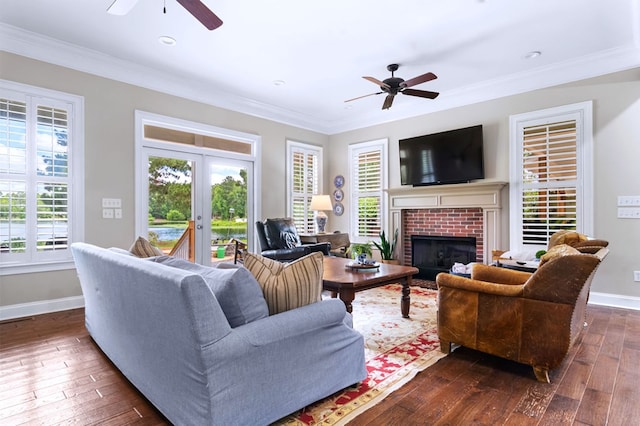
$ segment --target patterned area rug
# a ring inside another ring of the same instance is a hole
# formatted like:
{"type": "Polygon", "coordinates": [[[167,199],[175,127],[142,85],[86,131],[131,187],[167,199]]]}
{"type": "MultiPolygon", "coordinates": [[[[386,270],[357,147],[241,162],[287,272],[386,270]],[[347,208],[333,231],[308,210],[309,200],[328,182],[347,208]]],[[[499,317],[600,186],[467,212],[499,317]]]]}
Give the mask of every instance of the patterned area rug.
{"type": "Polygon", "coordinates": [[[414,377],[418,372],[427,368],[445,355],[440,352],[436,326],[436,291],[418,287],[411,287],[410,319],[401,318],[400,309],[401,285],[389,285],[357,293],[353,303],[354,327],[365,336],[365,352],[368,377],[355,388],[348,388],[314,404],[276,423],[278,425],[340,425],[346,423],[373,406],[414,377]]]}

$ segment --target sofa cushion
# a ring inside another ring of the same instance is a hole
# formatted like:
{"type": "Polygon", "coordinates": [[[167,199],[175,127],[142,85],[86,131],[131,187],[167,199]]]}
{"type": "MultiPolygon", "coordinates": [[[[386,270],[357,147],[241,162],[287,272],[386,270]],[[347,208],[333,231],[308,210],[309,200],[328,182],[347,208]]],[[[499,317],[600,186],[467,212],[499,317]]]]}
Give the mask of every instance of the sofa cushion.
{"type": "Polygon", "coordinates": [[[261,287],[269,309],[269,314],[272,315],[320,301],[322,289],[323,261],[323,255],[319,251],[300,258],[290,263],[282,263],[257,254],[247,253],[244,260],[244,265],[256,278],[261,287]]]}
{"type": "Polygon", "coordinates": [[[193,263],[186,260],[168,256],[161,256],[154,259],[154,261],[169,266],[194,272],[202,277],[214,294],[231,327],[234,328],[268,316],[269,312],[260,286],[252,274],[245,268],[231,264],[219,267],[209,267],[193,263]]]}
{"type": "Polygon", "coordinates": [[[134,242],[130,248],[129,251],[136,256],[143,258],[163,255],[163,252],[159,249],[151,244],[148,240],[140,236],[134,242]]]}

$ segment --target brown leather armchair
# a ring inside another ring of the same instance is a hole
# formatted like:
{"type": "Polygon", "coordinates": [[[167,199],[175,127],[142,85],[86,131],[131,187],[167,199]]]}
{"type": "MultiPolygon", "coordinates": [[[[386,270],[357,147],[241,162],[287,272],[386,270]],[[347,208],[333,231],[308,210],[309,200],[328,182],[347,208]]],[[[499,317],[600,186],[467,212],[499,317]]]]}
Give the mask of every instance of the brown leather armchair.
{"type": "Polygon", "coordinates": [[[275,260],[287,262],[297,259],[313,252],[321,252],[325,255],[328,255],[332,245],[328,242],[304,244],[301,241],[292,218],[274,218],[256,222],[256,229],[262,250],[261,255],[275,260]]]}
{"type": "Polygon", "coordinates": [[[438,333],[442,352],[449,354],[453,343],[532,366],[536,377],[540,381],[549,383],[548,371],[558,366],[563,360],[585,324],[585,312],[591,283],[597,268],[610,249],[601,246],[595,254],[583,253],[566,245],[562,245],[553,250],[561,253],[544,260],[533,274],[480,264],[474,265],[470,279],[441,272],[436,278],[439,293],[438,304],[438,333]]]}

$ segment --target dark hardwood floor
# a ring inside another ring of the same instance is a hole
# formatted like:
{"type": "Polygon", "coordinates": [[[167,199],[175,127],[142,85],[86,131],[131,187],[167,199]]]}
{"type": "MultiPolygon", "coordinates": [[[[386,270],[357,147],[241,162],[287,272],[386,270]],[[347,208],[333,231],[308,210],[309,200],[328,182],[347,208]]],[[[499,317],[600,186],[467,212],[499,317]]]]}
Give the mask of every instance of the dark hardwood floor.
{"type": "MultiPolygon", "coordinates": [[[[352,421],[350,425],[539,425],[573,424],[578,425],[640,425],[640,311],[589,306],[587,312],[588,326],[562,365],[551,373],[552,384],[536,383],[531,368],[464,348],[460,348],[425,371],[381,402],[352,421]]],[[[0,323],[0,425],[35,424],[165,425],[167,421],[111,364],[92,341],[84,326],[83,309],[77,309],[0,323]]]]}

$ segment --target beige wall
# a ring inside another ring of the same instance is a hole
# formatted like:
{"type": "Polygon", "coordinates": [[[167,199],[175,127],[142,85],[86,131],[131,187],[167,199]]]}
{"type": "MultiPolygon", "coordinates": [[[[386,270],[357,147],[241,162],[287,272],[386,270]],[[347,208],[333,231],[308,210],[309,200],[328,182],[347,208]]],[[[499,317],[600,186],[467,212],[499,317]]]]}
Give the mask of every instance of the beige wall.
{"type": "MultiPolygon", "coordinates": [[[[487,180],[508,181],[508,115],[588,100],[594,100],[595,152],[595,234],[611,242],[612,251],[597,275],[593,291],[640,297],[640,283],[632,282],[632,270],[640,270],[640,220],[616,219],[617,195],[640,195],[640,124],[640,69],[563,86],[505,98],[335,135],[329,136],[214,107],[11,54],[0,52],[0,78],[84,96],[85,100],[86,181],[85,186],[86,241],[97,245],[127,247],[134,237],[134,163],[134,113],[136,109],[260,135],[262,139],[262,176],[270,182],[262,188],[262,218],[278,216],[285,212],[285,142],[288,138],[325,147],[325,188],[333,189],[333,175],[342,174],[348,179],[344,206],[349,208],[347,146],[351,143],[389,137],[390,188],[399,188],[398,139],[481,123],[485,129],[485,172],[487,180]],[[104,197],[123,199],[123,220],[102,220],[100,200],[104,197]],[[273,189],[279,183],[282,189],[273,189]]],[[[0,306],[50,300],[81,295],[74,271],[0,276],[0,306]]],[[[330,213],[329,230],[348,230],[348,209],[341,218],[330,213]]],[[[508,211],[504,209],[503,247],[508,246],[508,211]]]]}
{"type": "MultiPolygon", "coordinates": [[[[261,217],[277,217],[285,214],[285,174],[286,140],[291,139],[321,146],[327,147],[328,136],[172,96],[11,54],[0,52],[0,78],[12,81],[84,96],[85,106],[85,241],[102,246],[128,247],[134,239],[134,114],[135,109],[258,135],[262,137],[262,176],[270,182],[262,187],[261,217]],[[123,220],[104,220],[101,216],[101,201],[103,197],[123,199],[123,220]],[[274,187],[283,189],[274,191],[274,187]]],[[[82,295],[74,270],[48,273],[14,275],[0,277],[0,306],[33,302],[82,295]]]]}
{"type": "MultiPolygon", "coordinates": [[[[594,112],[595,212],[595,236],[610,240],[611,253],[597,273],[592,290],[598,292],[640,297],[640,283],[633,282],[632,270],[640,270],[640,219],[617,219],[617,195],[640,195],[640,68],[607,76],[557,87],[485,102],[330,136],[330,175],[348,174],[347,153],[349,144],[382,138],[389,138],[389,188],[400,188],[398,140],[409,137],[483,123],[485,139],[485,180],[509,181],[509,115],[584,101],[593,100],[594,112]]],[[[349,198],[348,185],[345,194],[345,213],[342,217],[330,216],[329,221],[333,229],[348,229],[349,198]]],[[[503,248],[508,248],[508,207],[502,211],[503,234],[503,248]]]]}

